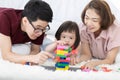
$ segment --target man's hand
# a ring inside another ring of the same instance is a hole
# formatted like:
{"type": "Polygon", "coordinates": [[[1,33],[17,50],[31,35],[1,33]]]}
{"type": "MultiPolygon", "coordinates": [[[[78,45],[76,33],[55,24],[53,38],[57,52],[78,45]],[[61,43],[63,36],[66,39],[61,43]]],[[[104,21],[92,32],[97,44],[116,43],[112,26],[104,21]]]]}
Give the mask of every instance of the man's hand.
{"type": "Polygon", "coordinates": [[[40,64],[40,65],[44,63],[48,58],[52,58],[53,60],[54,56],[53,55],[47,52],[43,51],[42,51],[36,55],[32,55],[35,56],[31,59],[34,60],[31,62],[35,63],[40,64]]]}

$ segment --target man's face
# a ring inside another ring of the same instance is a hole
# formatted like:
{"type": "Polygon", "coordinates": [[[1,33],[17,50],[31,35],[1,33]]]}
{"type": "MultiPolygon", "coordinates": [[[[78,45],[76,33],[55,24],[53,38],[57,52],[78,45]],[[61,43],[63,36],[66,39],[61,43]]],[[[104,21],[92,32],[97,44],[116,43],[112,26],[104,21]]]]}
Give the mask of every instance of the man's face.
{"type": "Polygon", "coordinates": [[[26,32],[28,35],[30,39],[34,40],[38,38],[38,37],[42,35],[42,33],[43,33],[49,28],[48,23],[49,22],[45,21],[39,19],[36,21],[32,22],[28,20],[29,23],[27,29],[26,27],[26,32]]]}

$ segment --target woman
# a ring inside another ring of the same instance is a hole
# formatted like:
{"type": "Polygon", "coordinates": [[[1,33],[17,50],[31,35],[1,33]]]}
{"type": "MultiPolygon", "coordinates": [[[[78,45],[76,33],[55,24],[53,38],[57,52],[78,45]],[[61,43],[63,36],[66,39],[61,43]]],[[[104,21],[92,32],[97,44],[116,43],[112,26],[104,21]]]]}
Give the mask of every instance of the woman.
{"type": "Polygon", "coordinates": [[[93,58],[100,59],[95,61],[90,61],[85,64],[85,68],[92,69],[96,66],[102,64],[113,64],[115,60],[117,54],[119,50],[120,42],[120,23],[118,23],[115,19],[114,15],[112,13],[108,4],[103,0],[93,0],[91,1],[90,1],[88,5],[87,5],[83,11],[81,16],[83,24],[80,25],[80,29],[81,45],[81,53],[80,58],[75,58],[73,62],[70,62],[73,64],[80,63],[80,62],[89,60],[93,58]]]}

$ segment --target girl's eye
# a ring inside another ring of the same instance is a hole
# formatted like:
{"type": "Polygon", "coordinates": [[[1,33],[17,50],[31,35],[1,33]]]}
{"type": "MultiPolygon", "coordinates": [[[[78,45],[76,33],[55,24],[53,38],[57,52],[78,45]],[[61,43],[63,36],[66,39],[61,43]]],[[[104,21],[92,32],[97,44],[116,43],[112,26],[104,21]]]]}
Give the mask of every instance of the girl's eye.
{"type": "Polygon", "coordinates": [[[65,36],[62,36],[62,38],[65,38],[65,36]]]}
{"type": "Polygon", "coordinates": [[[65,36],[62,38],[67,38],[65,36]]]}
{"type": "Polygon", "coordinates": [[[71,36],[70,39],[73,39],[71,36]]]}

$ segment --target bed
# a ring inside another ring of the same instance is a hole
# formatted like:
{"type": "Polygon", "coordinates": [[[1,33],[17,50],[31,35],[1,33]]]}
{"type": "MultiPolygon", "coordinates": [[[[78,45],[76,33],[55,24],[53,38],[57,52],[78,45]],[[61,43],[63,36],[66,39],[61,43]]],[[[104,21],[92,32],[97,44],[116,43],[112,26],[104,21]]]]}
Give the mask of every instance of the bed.
{"type": "MultiPolygon", "coordinates": [[[[100,65],[98,71],[89,71],[89,72],[80,70],[80,66],[81,66],[87,62],[83,62],[79,64],[72,66],[70,64],[70,70],[63,71],[55,70],[55,63],[51,60],[50,59],[47,61],[41,66],[33,66],[27,65],[17,64],[7,61],[6,61],[1,58],[0,59],[0,80],[119,80],[120,78],[120,55],[118,55],[117,58],[116,62],[112,65],[105,65],[107,64],[100,65]],[[103,67],[112,70],[110,71],[105,71],[102,69],[103,67]]],[[[53,0],[44,0],[47,2],[51,5],[54,14],[53,21],[54,22],[50,23],[51,30],[45,34],[47,34],[47,35],[44,40],[42,47],[42,50],[44,50],[45,46],[54,41],[54,35],[56,31],[60,24],[66,20],[71,20],[75,21],[79,24],[81,22],[80,15],[84,7],[89,1],[89,0],[53,0]],[[59,8],[59,12],[58,10],[59,8]]],[[[0,0],[0,7],[9,7],[19,9],[23,9],[23,8],[25,4],[28,0],[11,0],[13,1],[7,0],[0,0]]],[[[112,9],[113,13],[114,13],[118,20],[120,20],[120,17],[118,11],[120,12],[118,8],[109,0],[107,0],[107,1],[112,9]]],[[[18,51],[22,53],[27,51],[28,51],[29,48],[25,48],[27,47],[21,45],[21,46],[16,49],[15,50],[13,46],[13,51],[18,51]],[[23,52],[20,51],[21,48],[23,52]]],[[[27,45],[26,45],[26,46],[30,47],[27,45]]]]}
{"type": "Polygon", "coordinates": [[[119,64],[109,65],[101,65],[101,67],[106,67],[112,70],[113,71],[107,72],[102,70],[96,71],[98,72],[94,71],[88,71],[90,72],[82,71],[80,69],[80,65],[82,65],[84,62],[81,64],[77,64],[76,66],[70,66],[70,70],[63,71],[59,70],[55,70],[54,67],[54,63],[50,62],[52,61],[47,61],[46,63],[41,66],[32,66],[19,64],[11,63],[7,61],[2,61],[4,60],[0,59],[0,80],[62,80],[60,79],[65,80],[119,80],[120,78],[120,62],[119,64]]]}

